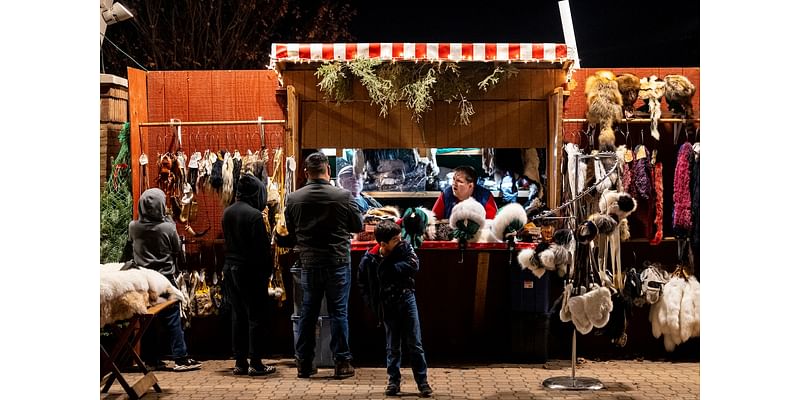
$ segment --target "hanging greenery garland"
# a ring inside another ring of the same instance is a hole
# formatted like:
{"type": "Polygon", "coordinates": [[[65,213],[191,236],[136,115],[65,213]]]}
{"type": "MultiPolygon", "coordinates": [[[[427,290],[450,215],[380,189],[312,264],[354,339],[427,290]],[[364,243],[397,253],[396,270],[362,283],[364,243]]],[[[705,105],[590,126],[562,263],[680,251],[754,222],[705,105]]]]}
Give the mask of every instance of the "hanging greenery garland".
{"type": "Polygon", "coordinates": [[[385,118],[388,113],[399,101],[404,100],[407,108],[411,111],[414,121],[419,122],[423,114],[431,109],[434,101],[457,102],[459,111],[457,118],[458,124],[469,125],[471,116],[476,113],[468,97],[481,91],[486,92],[499,84],[502,80],[516,75],[519,71],[511,65],[484,63],[457,64],[452,62],[424,63],[396,62],[385,62],[374,59],[359,58],[348,62],[325,62],[318,67],[315,74],[319,81],[317,85],[328,100],[338,103],[352,98],[351,86],[357,78],[367,91],[372,103],[380,106],[380,115],[385,118]]]}

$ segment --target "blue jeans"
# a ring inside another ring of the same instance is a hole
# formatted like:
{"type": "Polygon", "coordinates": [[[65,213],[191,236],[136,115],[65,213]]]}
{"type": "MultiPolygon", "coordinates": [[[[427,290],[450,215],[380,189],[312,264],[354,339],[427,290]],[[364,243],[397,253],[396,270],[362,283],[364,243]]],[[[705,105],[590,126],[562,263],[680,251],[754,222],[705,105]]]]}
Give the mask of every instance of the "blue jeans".
{"type": "Polygon", "coordinates": [[[303,302],[300,315],[298,340],[295,344],[295,356],[301,364],[310,366],[315,355],[316,335],[316,328],[323,296],[327,299],[327,303],[331,324],[331,339],[330,346],[336,362],[353,360],[349,345],[348,309],[349,296],[351,285],[351,267],[349,263],[333,265],[308,265],[304,262],[301,273],[301,283],[303,290],[303,302]]]}
{"type": "Polygon", "coordinates": [[[383,304],[384,310],[384,321],[386,336],[387,370],[390,382],[399,384],[401,379],[400,368],[402,355],[401,350],[401,342],[405,343],[410,352],[412,372],[417,385],[427,383],[427,365],[421,340],[421,332],[416,301],[414,291],[406,290],[397,301],[383,304]]]}
{"type": "Polygon", "coordinates": [[[161,359],[158,349],[159,338],[157,333],[160,329],[164,330],[168,340],[171,352],[171,359],[183,358],[187,356],[187,347],[185,343],[183,329],[180,314],[180,303],[176,303],[160,312],[151,323],[142,340],[143,360],[151,362],[161,359]]]}
{"type": "Polygon", "coordinates": [[[261,360],[266,354],[267,321],[269,313],[268,307],[269,301],[267,290],[269,277],[266,271],[254,271],[248,268],[225,265],[223,286],[231,306],[232,345],[235,361],[240,362],[249,360],[261,360]]]}

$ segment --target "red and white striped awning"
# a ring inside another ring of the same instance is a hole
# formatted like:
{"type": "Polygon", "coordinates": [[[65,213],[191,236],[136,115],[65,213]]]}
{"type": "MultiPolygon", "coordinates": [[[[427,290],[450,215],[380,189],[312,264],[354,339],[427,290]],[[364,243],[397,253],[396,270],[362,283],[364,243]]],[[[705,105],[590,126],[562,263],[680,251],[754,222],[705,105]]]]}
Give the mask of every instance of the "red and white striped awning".
{"type": "Polygon", "coordinates": [[[480,61],[539,62],[562,63],[569,60],[567,44],[541,43],[316,43],[310,44],[288,43],[273,43],[271,51],[271,67],[280,62],[347,61],[362,58],[402,61],[480,61]]]}

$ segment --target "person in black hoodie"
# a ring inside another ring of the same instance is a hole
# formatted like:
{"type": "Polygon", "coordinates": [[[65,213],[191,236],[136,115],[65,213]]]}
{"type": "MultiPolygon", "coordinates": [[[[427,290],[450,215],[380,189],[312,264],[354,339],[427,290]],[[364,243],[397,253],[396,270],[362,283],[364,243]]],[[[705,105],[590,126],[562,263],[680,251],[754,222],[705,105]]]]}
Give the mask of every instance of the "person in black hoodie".
{"type": "Polygon", "coordinates": [[[384,220],[375,227],[375,239],[378,243],[363,256],[359,265],[357,282],[365,301],[385,327],[388,383],[384,393],[391,396],[398,395],[400,391],[401,342],[406,344],[411,352],[411,367],[418,389],[423,397],[429,397],[433,392],[427,380],[427,365],[421,340],[421,332],[415,295],[415,276],[419,269],[419,260],[412,247],[407,241],[401,239],[401,227],[392,221],[384,220]]]}
{"type": "Polygon", "coordinates": [[[235,202],[223,211],[222,224],[225,242],[225,265],[223,271],[223,284],[226,296],[232,306],[232,343],[235,360],[233,375],[260,376],[276,372],[275,366],[265,366],[261,361],[265,355],[268,306],[268,297],[267,293],[268,281],[273,269],[273,258],[271,252],[270,239],[261,212],[266,206],[266,189],[264,184],[249,172],[239,177],[235,202]]]}

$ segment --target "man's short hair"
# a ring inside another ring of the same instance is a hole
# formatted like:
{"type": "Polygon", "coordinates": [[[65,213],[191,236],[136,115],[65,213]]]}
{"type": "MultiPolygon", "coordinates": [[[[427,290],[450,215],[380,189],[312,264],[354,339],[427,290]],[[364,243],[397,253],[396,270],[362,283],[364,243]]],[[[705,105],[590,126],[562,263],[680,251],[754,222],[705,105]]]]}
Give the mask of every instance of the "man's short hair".
{"type": "Polygon", "coordinates": [[[401,227],[395,222],[391,220],[381,220],[377,225],[374,231],[375,239],[378,243],[385,242],[389,242],[392,238],[401,233],[401,227]]]}
{"type": "Polygon", "coordinates": [[[469,166],[459,166],[454,169],[454,175],[460,173],[465,179],[469,183],[474,183],[477,179],[477,173],[473,167],[469,166]]]}
{"type": "Polygon", "coordinates": [[[326,173],[327,171],[326,167],[330,164],[329,163],[327,156],[320,152],[315,152],[306,157],[304,164],[304,168],[309,174],[314,176],[326,173]]]}

